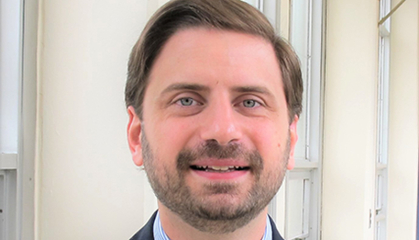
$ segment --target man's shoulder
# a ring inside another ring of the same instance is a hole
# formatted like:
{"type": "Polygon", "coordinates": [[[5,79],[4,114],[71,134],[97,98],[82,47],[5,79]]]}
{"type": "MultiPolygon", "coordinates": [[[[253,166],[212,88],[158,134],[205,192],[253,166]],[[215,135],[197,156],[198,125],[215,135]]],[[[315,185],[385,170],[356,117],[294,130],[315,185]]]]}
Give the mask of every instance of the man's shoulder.
{"type": "Polygon", "coordinates": [[[157,211],[156,211],[145,225],[133,236],[132,237],[130,240],[154,240],[153,227],[155,218],[156,218],[157,211]]]}

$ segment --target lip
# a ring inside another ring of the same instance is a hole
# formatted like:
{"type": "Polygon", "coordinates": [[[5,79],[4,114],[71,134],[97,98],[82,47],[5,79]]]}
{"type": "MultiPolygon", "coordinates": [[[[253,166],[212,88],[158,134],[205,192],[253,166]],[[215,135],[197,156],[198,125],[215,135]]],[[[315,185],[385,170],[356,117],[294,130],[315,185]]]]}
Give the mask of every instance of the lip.
{"type": "Polygon", "coordinates": [[[237,180],[249,174],[250,170],[244,170],[236,171],[238,170],[227,172],[217,172],[203,171],[195,170],[191,169],[192,173],[197,176],[203,178],[210,180],[237,180]]]}
{"type": "Polygon", "coordinates": [[[192,173],[200,178],[211,180],[225,181],[230,180],[238,180],[243,177],[249,174],[250,170],[249,165],[245,161],[234,159],[204,159],[202,160],[198,160],[192,163],[191,166],[196,166],[209,167],[208,170],[201,170],[191,167],[190,169],[192,173]],[[213,167],[219,168],[226,167],[231,167],[231,170],[225,171],[214,171],[210,168],[213,167]],[[235,169],[234,167],[245,168],[240,170],[235,169]]]}

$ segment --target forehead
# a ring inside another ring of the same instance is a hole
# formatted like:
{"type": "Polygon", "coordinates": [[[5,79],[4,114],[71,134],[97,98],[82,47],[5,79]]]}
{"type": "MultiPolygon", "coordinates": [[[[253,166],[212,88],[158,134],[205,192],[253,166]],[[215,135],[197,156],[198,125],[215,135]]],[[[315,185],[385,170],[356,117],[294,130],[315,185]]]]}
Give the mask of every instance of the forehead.
{"type": "Polygon", "coordinates": [[[167,41],[158,57],[155,61],[150,73],[150,81],[158,81],[163,84],[167,81],[190,81],[188,80],[200,81],[205,84],[207,81],[216,79],[219,82],[235,80],[244,84],[255,84],[269,81],[273,81],[277,84],[282,85],[282,82],[279,65],[273,48],[271,43],[259,36],[239,32],[213,29],[201,28],[191,28],[178,31],[167,41]]]}

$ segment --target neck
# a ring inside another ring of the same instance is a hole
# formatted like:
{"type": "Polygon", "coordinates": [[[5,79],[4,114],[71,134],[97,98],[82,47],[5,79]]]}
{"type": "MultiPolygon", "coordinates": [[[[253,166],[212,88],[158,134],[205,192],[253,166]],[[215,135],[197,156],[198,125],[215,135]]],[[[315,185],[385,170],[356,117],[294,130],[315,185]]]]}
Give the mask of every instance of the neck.
{"type": "Polygon", "coordinates": [[[246,225],[238,229],[233,232],[224,234],[215,234],[207,232],[203,232],[196,229],[185,222],[176,214],[174,213],[159,202],[158,204],[161,223],[164,230],[168,237],[172,240],[192,240],[196,239],[209,240],[229,240],[238,239],[249,240],[262,239],[266,227],[266,223],[267,207],[246,225]]]}

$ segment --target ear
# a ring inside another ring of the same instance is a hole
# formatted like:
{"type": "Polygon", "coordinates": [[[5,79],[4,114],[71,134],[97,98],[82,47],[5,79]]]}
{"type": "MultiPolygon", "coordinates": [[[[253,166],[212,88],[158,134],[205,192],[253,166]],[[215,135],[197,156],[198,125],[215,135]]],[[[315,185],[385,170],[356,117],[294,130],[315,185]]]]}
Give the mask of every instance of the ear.
{"type": "Polygon", "coordinates": [[[127,110],[129,117],[129,122],[127,128],[127,134],[129,147],[131,152],[134,163],[138,166],[142,166],[143,164],[142,150],[141,137],[141,132],[142,130],[141,125],[141,121],[135,112],[134,107],[130,106],[129,106],[127,110]]]}
{"type": "Polygon", "coordinates": [[[290,135],[289,134],[290,148],[289,157],[287,167],[288,170],[292,170],[294,168],[295,164],[295,160],[294,155],[296,143],[298,139],[297,128],[298,119],[299,119],[297,115],[295,115],[294,118],[289,127],[290,135]]]}

